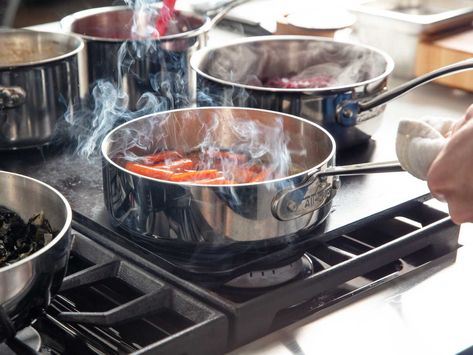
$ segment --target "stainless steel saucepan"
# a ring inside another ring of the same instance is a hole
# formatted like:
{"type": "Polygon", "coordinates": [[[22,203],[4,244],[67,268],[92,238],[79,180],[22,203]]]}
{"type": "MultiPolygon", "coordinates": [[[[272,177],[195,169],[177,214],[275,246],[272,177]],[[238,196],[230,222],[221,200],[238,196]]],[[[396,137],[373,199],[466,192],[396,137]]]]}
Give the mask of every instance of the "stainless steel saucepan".
{"type": "Polygon", "coordinates": [[[337,176],[403,170],[398,162],[335,167],[335,141],[325,129],[310,121],[291,115],[258,109],[225,107],[211,107],[176,110],[145,116],[123,124],[108,134],[102,144],[104,194],[106,207],[114,225],[124,229],[133,235],[194,243],[225,243],[266,240],[294,234],[316,226],[328,216],[338,185],[337,176]],[[117,157],[151,154],[164,149],[175,149],[190,151],[208,144],[210,138],[215,147],[227,148],[238,147],[243,150],[248,141],[248,126],[260,131],[259,140],[250,142],[251,150],[270,143],[269,150],[282,150],[273,152],[276,160],[285,153],[289,154],[290,165],[299,169],[281,178],[260,182],[219,186],[188,183],[177,183],[146,177],[129,171],[120,164],[117,157]],[[282,145],[272,144],[279,140],[282,145]]]}
{"type": "Polygon", "coordinates": [[[217,14],[211,18],[202,14],[176,10],[170,22],[168,33],[162,36],[155,36],[148,32],[154,29],[156,14],[161,10],[161,5],[140,9],[134,9],[127,6],[112,6],[83,10],[64,17],[60,22],[64,30],[81,36],[86,43],[87,63],[87,81],[91,93],[98,80],[107,80],[118,86],[121,91],[128,95],[127,107],[135,111],[139,106],[138,100],[146,93],[152,93],[160,98],[160,109],[187,107],[195,100],[196,76],[189,66],[189,59],[193,53],[206,45],[209,30],[225,16],[229,11],[247,0],[238,0],[220,8],[217,14]]]}
{"type": "Polygon", "coordinates": [[[39,181],[28,177],[0,170],[0,205],[5,207],[19,214],[24,221],[43,211],[53,230],[57,231],[57,235],[47,244],[32,254],[6,266],[0,267],[0,343],[7,339],[12,340],[12,335],[17,331],[27,326],[43,312],[59,289],[65,274],[71,246],[71,233],[72,211],[67,201],[58,191],[39,181]]]}
{"type": "Polygon", "coordinates": [[[197,72],[198,94],[197,98],[199,106],[235,106],[267,109],[296,115],[307,119],[324,127],[334,136],[338,148],[350,147],[367,141],[380,125],[385,103],[418,86],[444,75],[473,68],[473,59],[468,60],[443,68],[410,81],[392,90],[387,91],[387,81],[394,67],[394,61],[385,53],[375,48],[364,45],[308,36],[260,36],[233,41],[220,46],[202,48],[191,57],[191,67],[197,72]],[[296,87],[305,80],[314,82],[307,87],[296,87]],[[280,87],[289,77],[292,81],[292,86],[280,87]]]}
{"type": "Polygon", "coordinates": [[[69,109],[70,114],[74,114],[74,110],[80,103],[81,90],[80,81],[80,53],[84,46],[83,42],[78,36],[54,33],[19,30],[6,30],[1,32],[0,39],[0,150],[40,146],[49,143],[55,138],[59,138],[60,123],[64,122],[64,113],[69,109]]]}

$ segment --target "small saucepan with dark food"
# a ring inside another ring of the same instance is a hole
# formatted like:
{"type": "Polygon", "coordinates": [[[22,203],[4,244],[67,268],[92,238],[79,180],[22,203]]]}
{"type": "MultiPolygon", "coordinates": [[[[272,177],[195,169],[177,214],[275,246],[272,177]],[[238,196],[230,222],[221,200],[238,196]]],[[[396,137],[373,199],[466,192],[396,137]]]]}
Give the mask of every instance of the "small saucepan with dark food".
{"type": "Polygon", "coordinates": [[[403,170],[398,163],[363,164],[358,166],[334,167],[336,141],[326,130],[314,123],[295,116],[258,109],[226,107],[211,107],[175,110],[141,117],[121,125],[108,134],[102,145],[104,194],[106,207],[114,224],[135,236],[153,240],[159,239],[203,245],[263,241],[292,235],[311,228],[322,222],[328,215],[338,187],[337,175],[403,170]]]}
{"type": "Polygon", "coordinates": [[[15,332],[29,325],[47,306],[60,287],[65,273],[71,245],[71,236],[70,232],[72,216],[71,208],[66,200],[58,191],[39,181],[28,177],[0,170],[0,342],[11,339],[15,332]]]}
{"type": "Polygon", "coordinates": [[[191,66],[197,74],[197,101],[200,106],[235,106],[259,108],[293,114],[307,119],[320,125],[329,131],[335,139],[338,148],[347,148],[367,141],[381,124],[385,103],[416,87],[443,75],[473,68],[473,59],[443,68],[405,83],[390,91],[386,91],[389,77],[394,67],[394,62],[387,54],[375,48],[365,45],[309,36],[261,36],[237,40],[217,46],[200,49],[191,58],[191,66]]]}

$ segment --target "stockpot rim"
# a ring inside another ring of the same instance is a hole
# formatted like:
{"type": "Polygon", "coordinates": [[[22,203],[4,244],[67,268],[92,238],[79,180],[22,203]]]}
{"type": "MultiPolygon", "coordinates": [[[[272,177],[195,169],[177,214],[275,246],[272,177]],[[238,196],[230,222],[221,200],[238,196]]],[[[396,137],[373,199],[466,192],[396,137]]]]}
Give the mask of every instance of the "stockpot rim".
{"type": "Polygon", "coordinates": [[[25,34],[31,36],[43,36],[47,37],[47,40],[54,40],[54,38],[62,37],[64,39],[74,39],[76,42],[76,47],[68,52],[61,55],[39,60],[21,63],[17,63],[8,65],[0,65],[0,70],[3,71],[8,70],[6,71],[14,70],[18,68],[33,67],[39,66],[55,62],[61,61],[70,57],[72,57],[80,53],[83,49],[85,45],[83,39],[78,35],[74,33],[65,33],[53,32],[41,31],[22,29],[9,29],[3,32],[1,36],[6,35],[12,36],[20,34],[25,34]]]}
{"type": "Polygon", "coordinates": [[[209,46],[199,49],[191,56],[190,63],[191,67],[196,73],[209,80],[227,86],[236,87],[248,90],[254,90],[263,92],[300,94],[305,93],[309,94],[314,93],[325,93],[345,91],[376,82],[389,76],[394,69],[395,63],[391,56],[376,47],[363,44],[346,41],[334,40],[329,38],[303,35],[269,35],[267,36],[255,36],[231,41],[224,44],[209,46]],[[220,49],[237,45],[255,42],[272,41],[295,41],[293,40],[317,42],[326,42],[339,43],[343,45],[349,45],[355,47],[361,47],[376,53],[380,55],[386,62],[386,67],[383,73],[373,78],[364,81],[346,85],[333,86],[322,88],[276,88],[243,84],[229,81],[214,77],[202,71],[199,67],[205,57],[211,52],[220,49]]]}
{"type": "Polygon", "coordinates": [[[34,184],[38,184],[51,191],[62,201],[66,210],[66,218],[63,224],[62,228],[58,233],[48,244],[44,246],[40,249],[32,254],[12,264],[6,266],[0,267],[0,273],[5,272],[12,270],[37,258],[46,253],[62,240],[67,234],[71,227],[72,221],[72,210],[70,205],[66,198],[57,190],[51,186],[41,181],[31,177],[24,175],[0,170],[0,175],[10,175],[16,178],[27,180],[34,184]]]}
{"type": "MultiPolygon", "coordinates": [[[[93,36],[79,33],[73,31],[72,26],[76,21],[92,16],[104,13],[113,12],[117,12],[125,10],[129,11],[133,11],[133,9],[125,5],[118,6],[110,6],[100,7],[82,10],[68,15],[64,17],[60,20],[60,28],[71,33],[78,35],[85,40],[98,42],[119,43],[130,41],[136,42],[155,41],[159,42],[162,41],[168,41],[178,39],[183,39],[197,37],[202,34],[209,31],[211,26],[211,22],[209,17],[196,14],[189,11],[185,11],[179,10],[179,12],[187,16],[194,16],[203,20],[203,24],[199,27],[192,30],[171,35],[167,35],[154,38],[135,39],[131,38],[126,39],[103,37],[93,36]]],[[[158,8],[162,5],[154,5],[158,8]]]]}
{"type": "Polygon", "coordinates": [[[305,175],[309,176],[318,171],[334,157],[336,152],[336,143],[333,137],[326,129],[315,123],[303,118],[293,115],[269,110],[254,108],[226,106],[209,106],[207,107],[183,108],[158,112],[139,117],[124,123],[115,128],[106,135],[102,142],[101,147],[102,157],[106,159],[108,163],[112,165],[116,168],[124,172],[149,181],[163,183],[176,186],[184,187],[205,187],[215,189],[229,188],[250,187],[273,184],[297,178],[305,175]],[[258,182],[234,184],[217,185],[211,184],[203,184],[188,182],[175,182],[144,176],[126,169],[113,161],[106,152],[113,135],[124,127],[135,122],[157,116],[172,114],[176,112],[187,111],[199,111],[202,110],[222,110],[253,111],[271,114],[278,116],[285,116],[291,119],[295,119],[318,129],[331,141],[331,151],[323,161],[316,165],[299,173],[276,179],[262,181],[258,182]]]}

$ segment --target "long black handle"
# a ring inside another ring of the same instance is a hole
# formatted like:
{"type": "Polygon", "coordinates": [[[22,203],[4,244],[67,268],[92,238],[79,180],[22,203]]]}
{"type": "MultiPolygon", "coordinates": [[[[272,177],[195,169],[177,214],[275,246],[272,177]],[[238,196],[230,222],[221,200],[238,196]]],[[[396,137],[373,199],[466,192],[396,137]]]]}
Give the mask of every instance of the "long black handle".
{"type": "Polygon", "coordinates": [[[473,69],[473,58],[464,60],[436,70],[418,77],[380,95],[368,101],[360,102],[358,112],[361,112],[369,110],[377,106],[381,105],[401,96],[413,89],[440,77],[453,73],[473,69]]]}

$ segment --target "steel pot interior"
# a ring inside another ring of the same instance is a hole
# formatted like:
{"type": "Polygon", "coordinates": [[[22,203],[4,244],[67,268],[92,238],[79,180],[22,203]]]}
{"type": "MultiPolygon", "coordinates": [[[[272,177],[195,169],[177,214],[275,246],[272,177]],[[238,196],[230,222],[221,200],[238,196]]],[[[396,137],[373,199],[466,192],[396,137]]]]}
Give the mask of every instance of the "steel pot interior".
{"type": "MultiPolygon", "coordinates": [[[[257,109],[229,107],[210,107],[175,110],[146,116],[128,122],[116,128],[105,139],[102,146],[102,154],[108,162],[125,171],[120,162],[122,156],[142,156],[166,149],[177,149],[185,151],[191,151],[212,145],[221,149],[229,149],[237,147],[243,151],[247,145],[250,150],[256,145],[270,144],[269,141],[281,139],[289,153],[291,164],[298,167],[298,173],[292,176],[285,176],[284,179],[306,174],[308,170],[316,169],[334,155],[335,147],[335,142],[327,131],[315,124],[303,119],[290,115],[257,109]],[[240,130],[252,123],[260,130],[258,135],[249,140],[246,134],[240,130]]],[[[176,184],[171,182],[150,178],[146,178],[169,184],[176,184]]],[[[274,157],[278,157],[278,152],[274,152],[274,157]]],[[[268,182],[254,183],[252,184],[264,184],[268,182]]],[[[186,185],[186,183],[181,183],[177,185],[186,185]]]]}
{"type": "Polygon", "coordinates": [[[80,52],[84,45],[82,40],[77,35],[21,30],[9,30],[1,32],[0,41],[0,70],[10,70],[15,67],[32,66],[46,64],[50,62],[58,61],[72,56],[80,52]]]}
{"type": "Polygon", "coordinates": [[[335,41],[328,39],[306,36],[262,36],[236,41],[225,45],[202,49],[195,53],[191,59],[191,66],[199,74],[208,79],[225,85],[241,87],[247,89],[277,92],[312,92],[335,91],[351,89],[355,86],[364,85],[382,80],[392,72],[394,64],[391,58],[383,52],[369,46],[335,41]],[[276,78],[288,78],[301,73],[311,67],[307,75],[323,75],[327,74],[337,78],[326,87],[301,89],[295,88],[280,88],[263,85],[266,80],[276,78]]]}
{"type": "MultiPolygon", "coordinates": [[[[154,29],[156,15],[151,12],[138,16],[135,10],[125,6],[112,6],[110,7],[97,8],[80,11],[66,17],[61,20],[61,26],[68,31],[79,34],[84,38],[90,40],[95,40],[117,42],[134,39],[144,39],[134,35],[134,27],[149,30],[154,29]]],[[[183,11],[176,11],[170,23],[168,32],[165,36],[154,38],[143,38],[146,39],[154,39],[163,41],[196,36],[206,31],[209,23],[209,18],[183,11]]],[[[159,12],[159,7],[152,7],[159,12]]]]}

